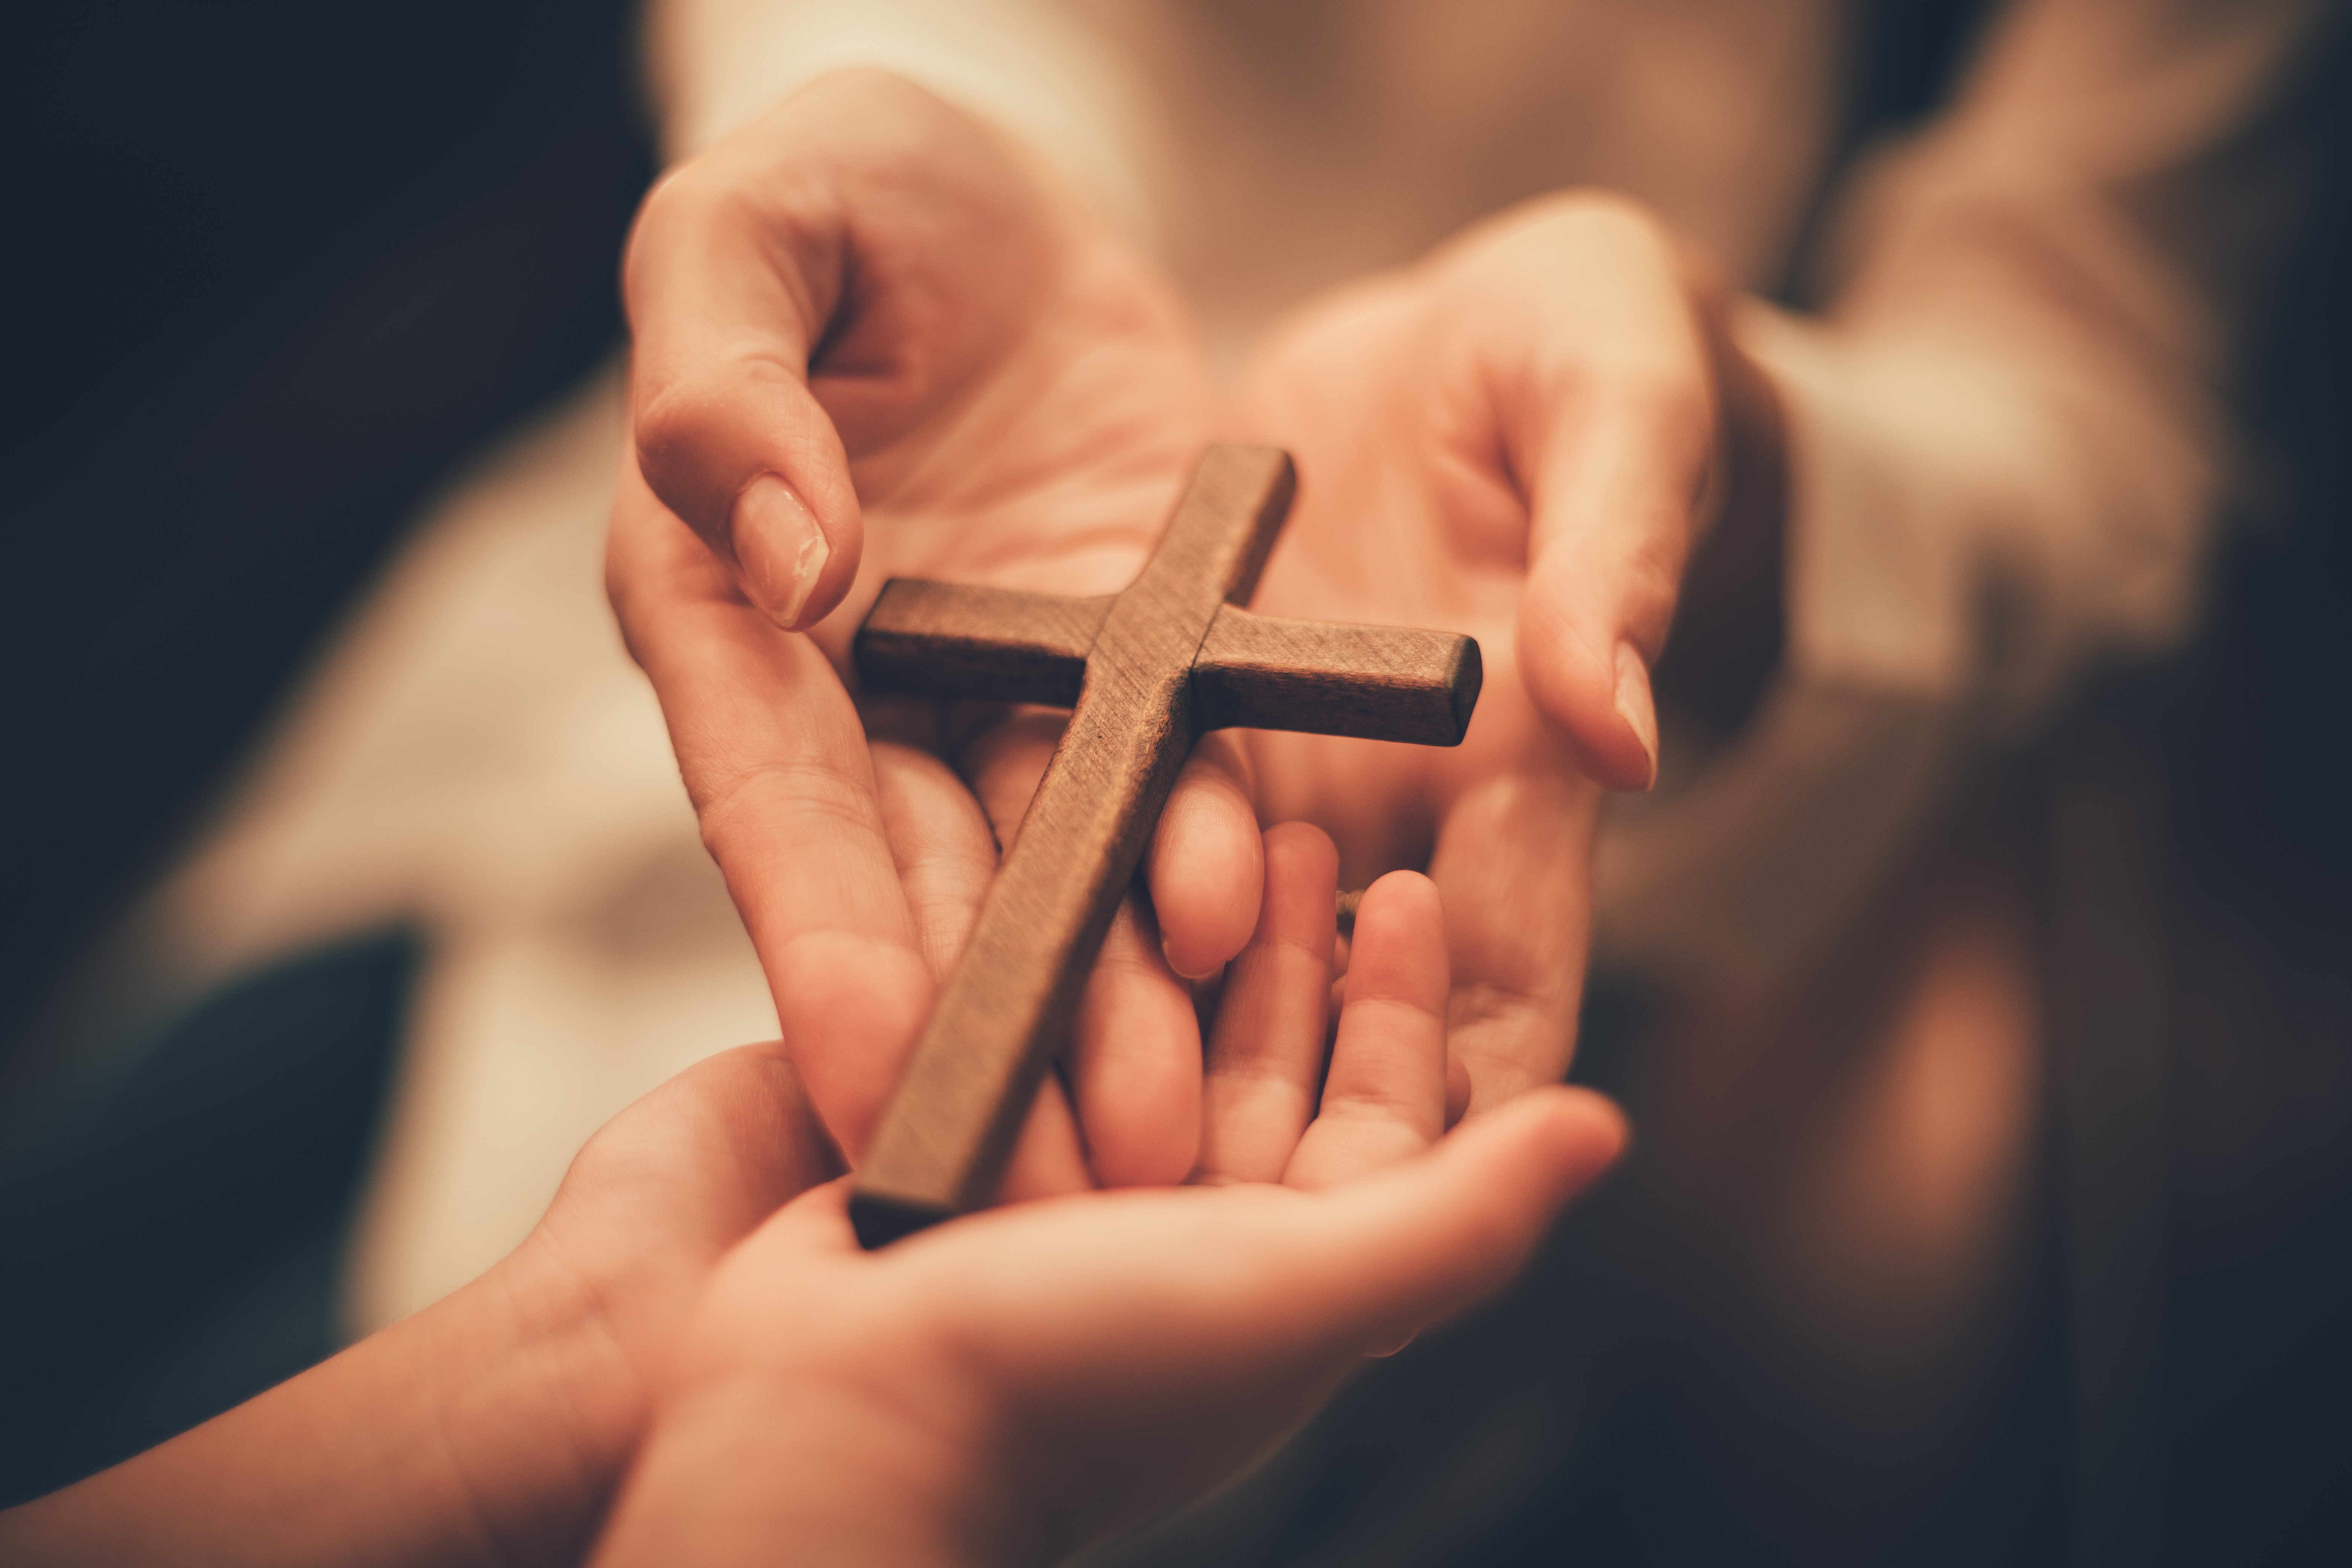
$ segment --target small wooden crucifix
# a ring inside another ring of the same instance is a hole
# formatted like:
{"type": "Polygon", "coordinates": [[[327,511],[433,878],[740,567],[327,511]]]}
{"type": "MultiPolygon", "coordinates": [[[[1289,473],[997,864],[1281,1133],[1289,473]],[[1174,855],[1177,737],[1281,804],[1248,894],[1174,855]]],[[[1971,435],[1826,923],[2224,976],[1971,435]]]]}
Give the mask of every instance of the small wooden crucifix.
{"type": "Polygon", "coordinates": [[[1089,971],[1160,810],[1196,738],[1216,728],[1240,726],[1452,745],[1462,740],[1481,683],[1479,647],[1465,636],[1275,619],[1244,610],[1295,493],[1291,459],[1280,449],[1214,445],[1205,452],[1151,559],[1119,595],[1080,599],[910,580],[887,582],[854,643],[859,676],[872,689],[1072,707],[1072,716],[858,1171],[850,1211],[860,1243],[870,1248],[989,1201],[1047,1066],[1066,1037],[1089,971]]]}

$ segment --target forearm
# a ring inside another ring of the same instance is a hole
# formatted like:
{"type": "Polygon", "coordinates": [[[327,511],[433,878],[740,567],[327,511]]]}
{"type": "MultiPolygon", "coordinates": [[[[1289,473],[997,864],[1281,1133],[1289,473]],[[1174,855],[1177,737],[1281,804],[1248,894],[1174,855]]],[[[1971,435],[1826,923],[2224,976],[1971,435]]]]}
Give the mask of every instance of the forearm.
{"type": "Polygon", "coordinates": [[[517,1279],[541,1266],[520,1255],[470,1288],[179,1437],[59,1492],[0,1515],[0,1559],[15,1563],[417,1564],[572,1562],[592,1534],[642,1420],[634,1382],[589,1311],[544,1313],[527,1306],[517,1279]]]}

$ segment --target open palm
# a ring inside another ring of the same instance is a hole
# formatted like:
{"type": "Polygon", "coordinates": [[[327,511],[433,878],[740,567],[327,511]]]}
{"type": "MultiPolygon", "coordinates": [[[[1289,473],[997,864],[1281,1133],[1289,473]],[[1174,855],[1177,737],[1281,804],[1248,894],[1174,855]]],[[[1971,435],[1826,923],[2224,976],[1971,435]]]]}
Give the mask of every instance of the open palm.
{"type": "MultiPolygon", "coordinates": [[[[994,715],[860,696],[847,660],[849,638],[885,577],[911,574],[1082,595],[1120,587],[1145,555],[1205,431],[1210,397],[1189,324],[1164,284],[993,132],[895,78],[852,72],[822,81],[676,174],[650,196],[631,248],[634,431],[609,550],[608,584],[632,650],[658,689],[689,795],[765,968],[793,1059],[840,1146],[861,1150],[1051,746],[1032,722],[991,733],[994,715]]],[[[1177,1180],[1191,1165],[1201,1055],[1189,1000],[1138,910],[1115,930],[1074,1051],[1086,1132],[1051,1082],[1014,1163],[1012,1190],[1036,1193],[1110,1181],[1177,1180]]]]}
{"type": "Polygon", "coordinates": [[[1685,558],[1719,489],[1717,344],[1670,237],[1639,210],[1613,198],[1571,195],[1532,203],[1469,231],[1415,268],[1351,284],[1312,304],[1274,332],[1241,393],[1234,418],[1243,434],[1290,447],[1302,475],[1297,510],[1265,574],[1255,606],[1274,615],[1431,627],[1475,635],[1485,656],[1486,683],[1465,743],[1451,752],[1274,732],[1247,737],[1254,789],[1262,816],[1315,820],[1335,835],[1349,886],[1397,866],[1425,866],[1445,894],[1453,970],[1450,1045],[1477,1110],[1562,1073],[1569,1060],[1590,921],[1589,858],[1601,786],[1643,788],[1654,776],[1656,735],[1647,675],[1664,641],[1685,558]]]}

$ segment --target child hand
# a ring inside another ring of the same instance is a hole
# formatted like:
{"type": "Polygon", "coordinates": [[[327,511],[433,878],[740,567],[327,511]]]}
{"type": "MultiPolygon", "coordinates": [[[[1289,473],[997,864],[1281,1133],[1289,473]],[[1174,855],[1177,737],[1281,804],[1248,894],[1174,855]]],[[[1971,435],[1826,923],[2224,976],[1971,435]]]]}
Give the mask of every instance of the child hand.
{"type": "Polygon", "coordinates": [[[712,1057],[663,1085],[610,1121],[577,1156],[542,1221],[515,1253],[463,1289],[195,1429],[62,1491],[0,1515],[0,1561],[23,1564],[230,1561],[245,1564],[573,1563],[589,1543],[643,1435],[677,1335],[723,1255],[785,1202],[841,1169],[780,1046],[772,1042],[712,1057]]]}
{"type": "Polygon", "coordinates": [[[783,1542],[811,1562],[1042,1562],[1190,1495],[1269,1447],[1312,1412],[1356,1363],[1497,1288],[1515,1271],[1556,1211],[1615,1157],[1623,1131],[1613,1107],[1581,1090],[1544,1089],[1445,1136],[1445,944],[1434,887],[1410,872],[1385,878],[1362,900],[1338,1032],[1324,1072],[1336,853],[1319,830],[1290,825],[1265,835],[1266,883],[1256,931],[1227,980],[1208,1065],[1209,1121],[1196,1182],[1186,1189],[1090,1193],[991,1210],[866,1255],[851,1237],[842,1183],[808,1193],[763,1226],[722,1265],[686,1334],[677,1372],[599,1554],[604,1563],[767,1561],[783,1542]]]}
{"type": "Polygon", "coordinates": [[[1365,1352],[1386,1348],[1507,1279],[1554,1210],[1613,1157],[1622,1129],[1605,1101],[1565,1089],[1538,1091],[1425,1150],[1445,1120],[1444,934],[1433,887],[1410,873],[1382,879],[1363,900],[1339,1028],[1314,1121],[1331,960],[1333,849],[1318,829],[1287,826],[1265,836],[1266,881],[1256,931],[1229,978],[1208,1064],[1209,1137],[1194,1188],[1076,1195],[989,1212],[866,1256],[846,1225],[837,1161],[780,1044],[748,1047],[702,1062],[632,1106],[583,1148],[541,1225],[517,1252],[467,1289],[212,1422],[73,1488],[0,1515],[0,1556],[25,1563],[225,1559],[250,1563],[574,1561],[640,1441],[656,1423],[604,1552],[614,1561],[722,1561],[790,1539],[806,1555],[857,1562],[1041,1558],[1198,1489],[1301,1421],[1365,1352]]]}

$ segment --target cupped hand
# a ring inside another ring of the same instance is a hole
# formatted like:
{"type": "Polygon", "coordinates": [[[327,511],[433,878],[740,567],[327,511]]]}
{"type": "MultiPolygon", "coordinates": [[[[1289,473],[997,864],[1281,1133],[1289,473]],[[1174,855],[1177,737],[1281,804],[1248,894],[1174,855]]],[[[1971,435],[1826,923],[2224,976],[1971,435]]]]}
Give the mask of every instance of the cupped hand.
{"type": "Polygon", "coordinates": [[[605,1563],[768,1562],[784,1543],[810,1560],[969,1563],[1052,1561],[1093,1536],[1186,1497],[1265,1449],[1310,1414],[1355,1364],[1498,1287],[1516,1270],[1557,1210],[1613,1159],[1624,1134],[1614,1109],[1581,1090],[1548,1089],[1445,1136],[1446,943],[1437,889],[1410,871],[1381,879],[1363,899],[1336,1035],[1328,1032],[1337,852],[1320,830],[1293,824],[1267,834],[1265,892],[1255,931],[1226,979],[1209,1066],[1212,1132],[1190,1188],[1077,1194],[969,1215],[869,1255],[853,1241],[841,1183],[812,1192],[774,1216],[725,1261],[685,1335],[678,1368],[597,1558],[605,1563]]]}
{"type": "MultiPolygon", "coordinates": [[[[645,1430],[685,1324],[726,1253],[793,1197],[839,1174],[843,1166],[779,1041],[724,1051],[667,1081],[610,1121],[579,1152],[541,1220],[519,1248],[479,1279],[379,1338],[389,1346],[423,1332],[436,1343],[497,1344],[486,1372],[437,1395],[446,1409],[436,1424],[488,1555],[505,1562],[577,1562],[645,1430]]],[[[411,1375],[429,1384],[449,1365],[482,1359],[429,1353],[411,1375]]]]}
{"type": "MultiPolygon", "coordinates": [[[[664,179],[648,198],[631,243],[625,282],[634,339],[632,431],[608,552],[608,586],[630,648],[658,692],[688,789],[767,973],[790,1054],[839,1147],[861,1151],[1053,743],[1052,723],[861,695],[847,659],[853,631],[886,576],[908,574],[1079,595],[1120,588],[1146,554],[1206,431],[1210,396],[1190,327],[1164,283],[999,133],[896,78],[857,71],[824,79],[664,179]]],[[[1165,963],[1151,917],[1134,903],[1113,928],[1066,1064],[1081,1116],[1049,1079],[1007,1181],[1013,1194],[1180,1178],[1192,1161],[1201,1051],[1188,993],[1165,963]]],[[[1232,951],[1245,938],[1258,879],[1256,819],[1223,769],[1193,769],[1169,819],[1193,876],[1163,911],[1232,951]]]]}
{"type": "Polygon", "coordinates": [[[1643,789],[1654,778],[1657,736],[1647,673],[1664,645],[1687,553],[1741,478],[1727,457],[1759,429],[1776,440],[1769,392],[1728,343],[1716,289],[1660,224],[1621,198],[1572,194],[1525,205],[1465,232],[1415,267],[1337,289],[1277,329],[1255,363],[1233,416],[1242,434],[1290,447],[1302,475],[1298,500],[1253,606],[1275,615],[1448,629],[1478,637],[1486,680],[1465,742],[1453,751],[1252,731],[1246,749],[1262,816],[1314,819],[1334,832],[1349,886],[1394,866],[1425,866],[1445,896],[1452,961],[1451,1044],[1475,1111],[1564,1073],[1570,1054],[1590,922],[1589,859],[1601,788],[1643,789]]]}

